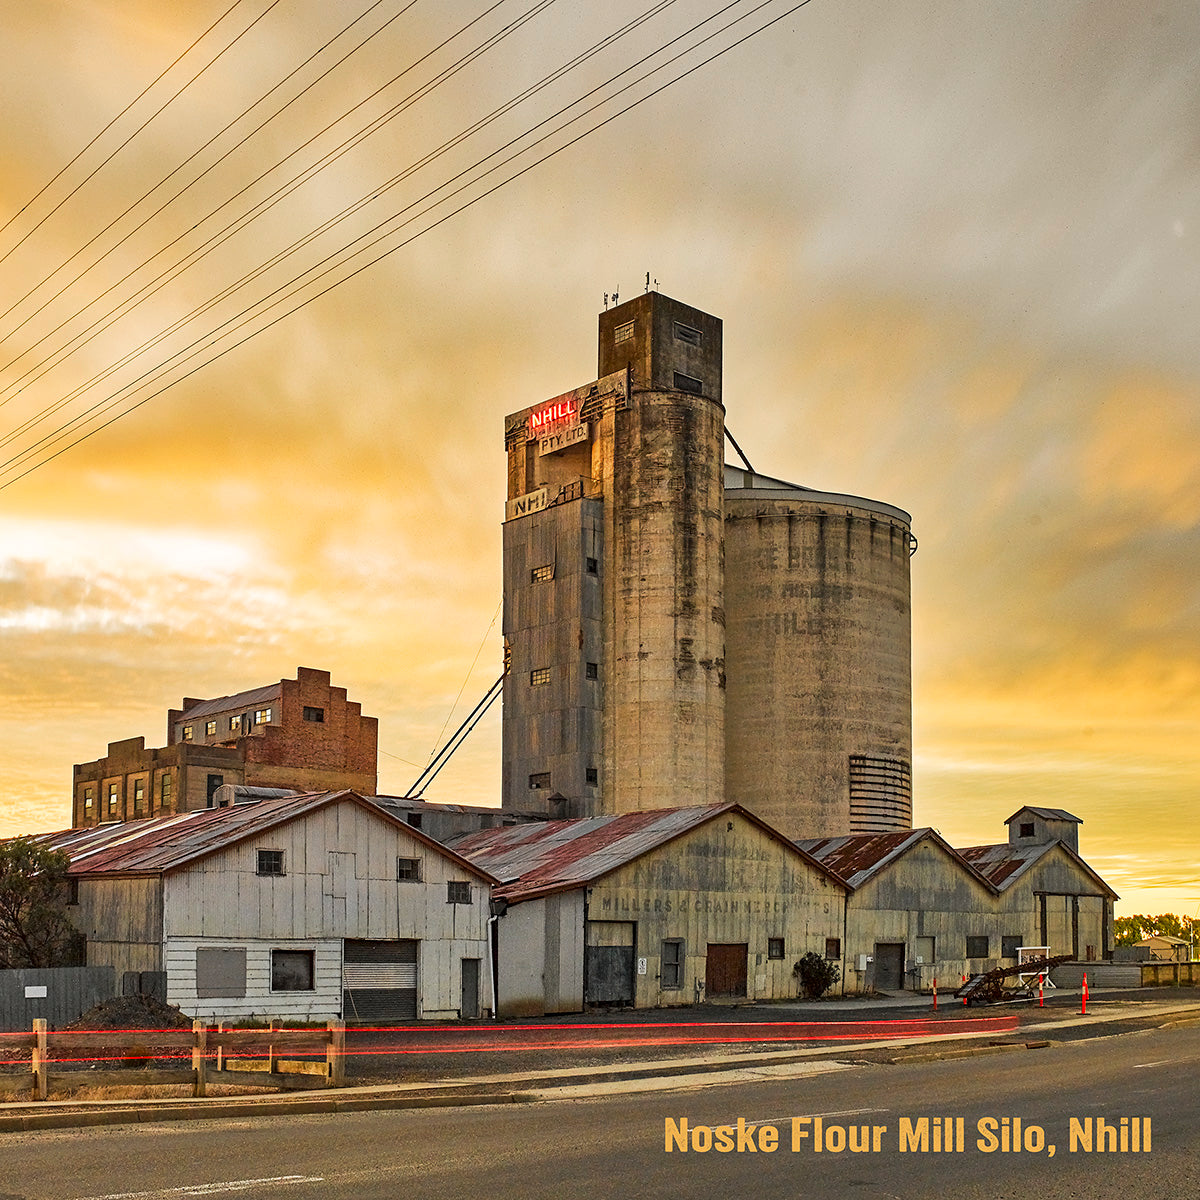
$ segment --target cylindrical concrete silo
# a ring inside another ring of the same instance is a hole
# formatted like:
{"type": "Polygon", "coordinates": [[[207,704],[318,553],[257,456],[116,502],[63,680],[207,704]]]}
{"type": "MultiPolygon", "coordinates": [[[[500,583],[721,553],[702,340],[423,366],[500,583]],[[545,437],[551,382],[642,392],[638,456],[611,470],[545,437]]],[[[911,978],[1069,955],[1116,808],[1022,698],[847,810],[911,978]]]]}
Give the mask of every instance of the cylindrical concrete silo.
{"type": "Polygon", "coordinates": [[[724,624],[722,563],[724,410],[721,401],[721,322],[715,317],[652,291],[600,315],[599,364],[601,377],[621,368],[629,371],[628,405],[612,413],[611,438],[597,472],[606,510],[604,777],[600,794],[605,812],[719,802],[724,798],[724,624]]]}
{"type": "Polygon", "coordinates": [[[726,794],[793,838],[911,829],[911,637],[910,558],[914,546],[909,515],[895,506],[851,496],[817,492],[727,467],[725,496],[726,698],[726,794]]]}

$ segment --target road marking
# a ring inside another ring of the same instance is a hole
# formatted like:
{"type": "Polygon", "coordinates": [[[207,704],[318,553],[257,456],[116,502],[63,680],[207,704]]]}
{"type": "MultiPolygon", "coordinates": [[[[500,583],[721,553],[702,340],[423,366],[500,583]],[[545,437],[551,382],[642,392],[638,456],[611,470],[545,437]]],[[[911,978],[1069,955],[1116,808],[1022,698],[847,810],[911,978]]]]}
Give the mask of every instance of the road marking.
{"type": "MultiPolygon", "coordinates": [[[[824,1119],[842,1116],[850,1116],[881,1113],[889,1111],[885,1108],[861,1108],[852,1110],[843,1110],[835,1112],[828,1112],[822,1111],[819,1115],[824,1119]]],[[[746,1122],[747,1128],[757,1127],[761,1125],[769,1125],[776,1126],[787,1123],[799,1116],[813,1116],[818,1114],[791,1114],[778,1118],[764,1118],[746,1122]]]]}
{"type": "Polygon", "coordinates": [[[238,1191],[243,1191],[258,1187],[283,1184],[288,1185],[323,1182],[325,1177],[288,1175],[277,1177],[203,1183],[144,1191],[110,1194],[87,1198],[87,1200],[146,1200],[157,1197],[167,1198],[172,1197],[205,1196],[238,1191]]]}
{"type": "Polygon", "coordinates": [[[1138,1064],[1134,1064],[1132,1069],[1136,1069],[1154,1067],[1162,1065],[1166,1065],[1175,1061],[1176,1060],[1159,1060],[1154,1062],[1138,1064]]]}

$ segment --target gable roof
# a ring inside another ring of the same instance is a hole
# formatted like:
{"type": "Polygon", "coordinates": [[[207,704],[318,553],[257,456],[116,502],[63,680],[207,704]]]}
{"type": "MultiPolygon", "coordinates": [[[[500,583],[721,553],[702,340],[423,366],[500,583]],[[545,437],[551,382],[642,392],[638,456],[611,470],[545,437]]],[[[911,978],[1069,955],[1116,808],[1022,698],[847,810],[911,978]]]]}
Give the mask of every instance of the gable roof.
{"type": "Polygon", "coordinates": [[[837,874],[851,890],[856,890],[921,842],[929,840],[938,846],[982,885],[992,891],[996,890],[993,884],[970,863],[966,861],[930,826],[915,829],[876,834],[854,835],[801,840],[796,844],[837,874]]]}
{"type": "Polygon", "coordinates": [[[170,872],[330,806],[343,803],[356,804],[381,821],[402,830],[417,841],[491,884],[496,881],[486,870],[350,790],[282,796],[247,804],[195,810],[180,814],[38,835],[37,842],[67,854],[71,861],[68,873],[71,877],[153,875],[170,872]]]}
{"type": "Polygon", "coordinates": [[[194,720],[211,714],[223,712],[235,708],[249,708],[281,699],[282,687],[281,681],[237,693],[198,702],[182,712],[177,720],[194,720]]]}
{"type": "Polygon", "coordinates": [[[1008,825],[1023,813],[1029,813],[1046,820],[1068,821],[1078,824],[1082,823],[1082,819],[1064,810],[1029,805],[1025,805],[1020,808],[1004,821],[1008,825]]]}
{"type": "Polygon", "coordinates": [[[1020,847],[1005,843],[958,849],[957,853],[989,880],[998,890],[1003,891],[1035,865],[1042,857],[1058,848],[1077,866],[1095,882],[1103,892],[1114,899],[1118,898],[1117,893],[1076,853],[1061,840],[1020,847]]]}
{"type": "Polygon", "coordinates": [[[737,815],[760,829],[839,886],[845,886],[837,876],[753,814],[735,804],[708,805],[637,811],[614,815],[506,827],[481,831],[453,839],[450,846],[501,880],[495,896],[513,902],[582,887],[689,832],[723,816],[737,815]]]}

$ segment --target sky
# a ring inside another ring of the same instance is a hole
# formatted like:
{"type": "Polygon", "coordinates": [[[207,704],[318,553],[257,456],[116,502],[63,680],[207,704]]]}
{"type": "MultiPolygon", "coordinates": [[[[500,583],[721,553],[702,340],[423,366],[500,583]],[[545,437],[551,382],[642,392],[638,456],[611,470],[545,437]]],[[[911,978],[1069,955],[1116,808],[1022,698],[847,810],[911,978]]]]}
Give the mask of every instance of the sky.
{"type": "MultiPolygon", "coordinates": [[[[961,846],[1004,840],[1003,820],[1024,803],[1065,808],[1082,818],[1080,850],[1121,896],[1117,912],[1196,912],[1200,898],[1200,294],[1200,7],[1186,3],[813,0],[701,67],[701,60],[795,6],[775,0],[694,51],[686,47],[755,7],[743,2],[687,37],[720,3],[678,0],[512,109],[503,106],[652,5],[426,0],[25,0],[0,7],[6,65],[0,84],[0,765],[0,836],[66,825],[72,767],[126,736],[164,744],[166,710],[186,696],[218,696],[320,666],[380,723],[380,791],[401,793],[500,671],[500,530],[504,498],[503,415],[594,379],[596,319],[608,296],[658,289],[723,318],[727,425],[758,470],[808,486],[888,501],[913,515],[914,818],[961,846]],[[392,118],[292,191],[283,185],[393,108],[392,118]],[[330,254],[387,219],[374,248],[340,268],[330,254]],[[594,113],[560,131],[550,117],[593,87],[594,113]],[[680,51],[680,60],[612,101],[603,98],[680,51]],[[604,82],[683,34],[684,38],[614,84],[604,82]],[[318,81],[339,55],[377,28],[364,47],[318,81]],[[325,261],[331,272],[306,286],[300,272],[325,261]]],[[[498,707],[426,793],[444,802],[499,803],[498,707]]]]}

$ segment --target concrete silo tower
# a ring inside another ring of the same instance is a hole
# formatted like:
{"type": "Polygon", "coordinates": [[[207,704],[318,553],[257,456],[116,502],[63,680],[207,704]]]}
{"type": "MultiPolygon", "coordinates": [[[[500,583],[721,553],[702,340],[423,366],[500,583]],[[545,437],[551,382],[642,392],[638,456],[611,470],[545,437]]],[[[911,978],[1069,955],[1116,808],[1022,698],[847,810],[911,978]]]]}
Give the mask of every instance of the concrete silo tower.
{"type": "Polygon", "coordinates": [[[721,401],[721,321],[653,291],[600,314],[597,381],[506,417],[508,496],[504,534],[504,630],[509,668],[504,687],[503,806],[573,816],[719,801],[724,798],[723,442],[724,412],[721,401]]]}
{"type": "Polygon", "coordinates": [[[728,687],[726,725],[727,799],[741,803],[793,838],[891,831],[912,828],[912,763],[910,558],[914,545],[909,514],[889,504],[853,496],[820,492],[729,466],[725,470],[725,523],[728,687]]]}

